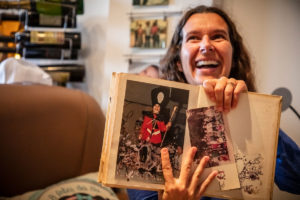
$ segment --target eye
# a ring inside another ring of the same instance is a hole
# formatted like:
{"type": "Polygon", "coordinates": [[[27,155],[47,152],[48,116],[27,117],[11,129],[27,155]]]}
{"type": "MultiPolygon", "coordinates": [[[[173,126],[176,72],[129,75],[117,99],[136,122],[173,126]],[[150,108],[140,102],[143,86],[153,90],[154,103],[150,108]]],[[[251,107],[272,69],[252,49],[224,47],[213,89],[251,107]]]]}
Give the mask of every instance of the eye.
{"type": "Polygon", "coordinates": [[[213,40],[227,40],[227,37],[223,34],[215,34],[210,38],[213,40]]]}
{"type": "Polygon", "coordinates": [[[197,41],[202,39],[198,36],[196,35],[195,35],[191,35],[187,37],[187,41],[197,41]]]}

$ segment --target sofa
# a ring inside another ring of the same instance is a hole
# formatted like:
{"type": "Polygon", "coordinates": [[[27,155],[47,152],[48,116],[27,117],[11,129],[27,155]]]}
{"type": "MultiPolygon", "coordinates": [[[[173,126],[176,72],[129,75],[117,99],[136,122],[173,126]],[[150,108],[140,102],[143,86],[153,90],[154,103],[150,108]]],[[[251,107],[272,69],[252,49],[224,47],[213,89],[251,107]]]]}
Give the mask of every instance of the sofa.
{"type": "Polygon", "coordinates": [[[90,96],[82,91],[55,86],[37,85],[5,84],[1,84],[0,87],[0,190],[0,197],[11,197],[35,190],[40,190],[54,184],[59,183],[90,172],[98,172],[101,151],[105,118],[97,102],[90,96]]]}

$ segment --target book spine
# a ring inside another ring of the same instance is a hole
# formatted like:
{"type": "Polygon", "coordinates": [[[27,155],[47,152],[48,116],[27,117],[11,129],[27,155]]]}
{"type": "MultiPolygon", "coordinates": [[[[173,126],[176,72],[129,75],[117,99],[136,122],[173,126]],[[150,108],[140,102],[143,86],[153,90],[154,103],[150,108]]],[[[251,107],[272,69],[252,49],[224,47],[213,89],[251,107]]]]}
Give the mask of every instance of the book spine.
{"type": "Polygon", "coordinates": [[[112,78],[110,82],[110,86],[108,104],[108,108],[106,114],[106,119],[104,135],[103,142],[102,150],[102,154],[100,162],[99,176],[98,180],[103,183],[106,183],[107,178],[108,164],[109,162],[107,161],[109,153],[109,145],[111,140],[109,137],[113,127],[113,121],[114,117],[113,113],[115,110],[115,103],[114,105],[115,94],[117,90],[118,77],[116,73],[113,73],[112,78]]]}

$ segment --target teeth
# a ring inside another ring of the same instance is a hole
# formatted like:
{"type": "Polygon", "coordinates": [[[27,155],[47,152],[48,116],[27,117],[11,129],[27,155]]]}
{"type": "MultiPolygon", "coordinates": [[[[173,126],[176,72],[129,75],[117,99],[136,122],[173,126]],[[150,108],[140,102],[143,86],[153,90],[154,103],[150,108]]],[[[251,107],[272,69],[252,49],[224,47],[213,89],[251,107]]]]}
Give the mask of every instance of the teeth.
{"type": "Polygon", "coordinates": [[[200,67],[204,65],[218,65],[218,62],[216,61],[199,61],[198,63],[197,61],[197,66],[200,67]]]}

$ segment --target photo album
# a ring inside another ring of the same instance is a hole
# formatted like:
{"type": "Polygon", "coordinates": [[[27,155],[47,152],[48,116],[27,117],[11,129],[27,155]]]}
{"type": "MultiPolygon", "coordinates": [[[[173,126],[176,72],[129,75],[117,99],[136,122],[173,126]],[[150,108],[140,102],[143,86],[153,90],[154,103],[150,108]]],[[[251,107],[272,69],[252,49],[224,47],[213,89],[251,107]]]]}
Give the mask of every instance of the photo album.
{"type": "Polygon", "coordinates": [[[123,73],[113,73],[110,90],[109,103],[107,111],[103,146],[99,171],[99,182],[107,186],[151,190],[164,190],[164,179],[161,164],[160,150],[164,147],[168,148],[174,177],[179,177],[181,162],[192,145],[198,148],[193,163],[194,169],[204,155],[211,157],[199,181],[203,181],[211,171],[216,169],[219,173],[207,189],[204,196],[237,199],[271,199],[273,190],[277,145],[281,111],[282,97],[250,92],[241,93],[238,106],[227,113],[218,111],[214,103],[207,97],[203,87],[199,86],[123,73]]]}

